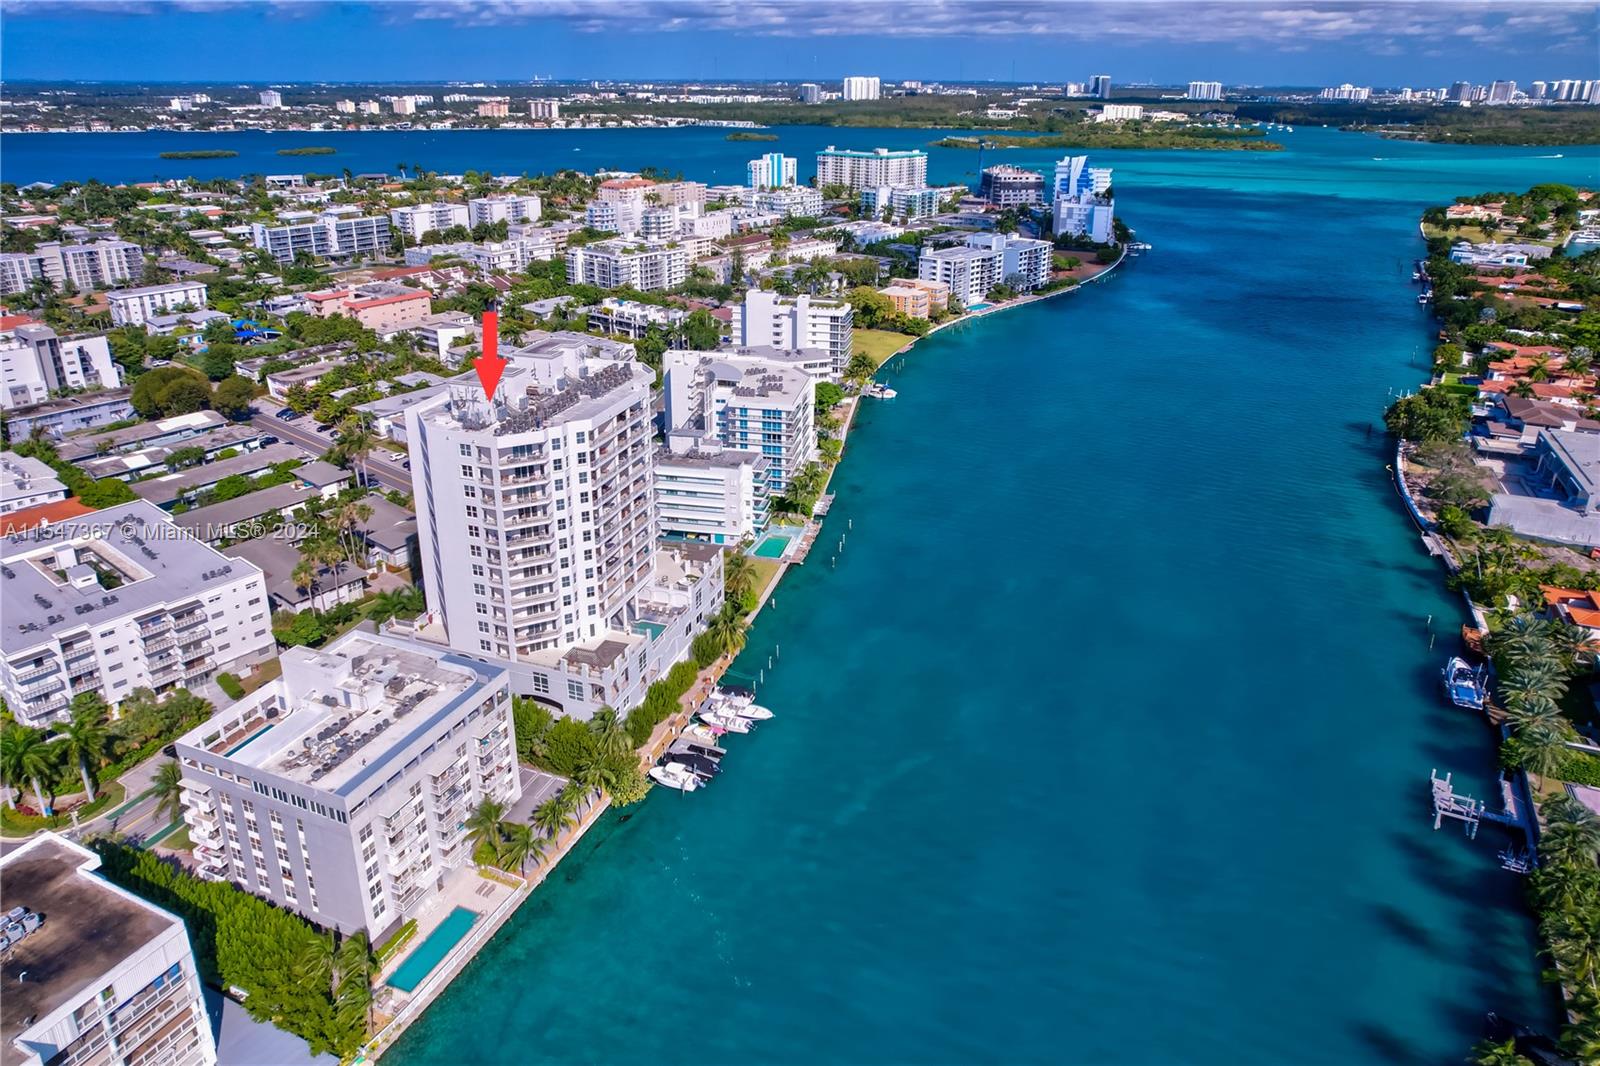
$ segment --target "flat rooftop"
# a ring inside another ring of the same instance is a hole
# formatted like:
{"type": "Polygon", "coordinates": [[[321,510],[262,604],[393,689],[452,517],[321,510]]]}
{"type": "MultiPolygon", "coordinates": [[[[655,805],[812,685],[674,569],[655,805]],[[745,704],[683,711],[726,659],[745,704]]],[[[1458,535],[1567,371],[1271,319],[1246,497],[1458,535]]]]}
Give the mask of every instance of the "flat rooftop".
{"type": "Polygon", "coordinates": [[[7,656],[35,647],[53,638],[202,595],[211,589],[260,572],[252,563],[228,558],[176,527],[164,511],[148,502],[136,501],[0,538],[0,595],[6,607],[0,614],[0,654],[7,656]]]}
{"type": "MultiPolygon", "coordinates": [[[[404,642],[356,632],[322,650],[295,648],[284,653],[279,693],[287,713],[248,732],[245,740],[219,752],[236,763],[342,795],[404,747],[414,733],[497,672],[448,653],[435,654],[404,642]]],[[[210,722],[184,738],[184,743],[197,744],[192,738],[215,730],[210,722]]]]}
{"type": "Polygon", "coordinates": [[[179,919],[114,887],[90,870],[99,865],[99,857],[54,835],[40,837],[0,860],[0,908],[24,907],[41,915],[44,923],[0,962],[0,982],[5,990],[0,1002],[0,1061],[6,1066],[18,1066],[28,1060],[13,1042],[27,1030],[30,1019],[42,1019],[101,983],[110,970],[181,923],[179,919]]]}
{"type": "Polygon", "coordinates": [[[132,491],[142,499],[157,502],[173,501],[196,489],[214,484],[229,476],[238,475],[254,476],[280,463],[310,459],[309,454],[297,445],[281,443],[249,451],[228,459],[213,461],[177,472],[132,483],[132,491]]]}

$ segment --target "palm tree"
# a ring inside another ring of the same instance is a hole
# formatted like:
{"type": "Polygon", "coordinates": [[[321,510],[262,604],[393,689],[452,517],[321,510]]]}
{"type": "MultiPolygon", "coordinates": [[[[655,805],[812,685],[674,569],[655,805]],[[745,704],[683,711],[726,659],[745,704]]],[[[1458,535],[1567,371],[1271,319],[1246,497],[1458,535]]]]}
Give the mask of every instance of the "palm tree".
{"type": "Polygon", "coordinates": [[[1518,734],[1521,768],[1542,778],[1559,771],[1565,759],[1567,750],[1565,736],[1557,728],[1531,728],[1518,734]]]}
{"type": "Polygon", "coordinates": [[[601,754],[608,757],[625,755],[632,750],[632,742],[623,719],[616,710],[608,706],[604,706],[589,720],[588,727],[595,736],[601,754]]]}
{"type": "Polygon", "coordinates": [[[358,932],[342,940],[332,958],[331,987],[334,995],[336,1011],[346,1023],[359,1023],[363,1036],[369,1029],[369,1014],[372,998],[371,990],[373,959],[366,933],[358,932]]]}
{"type": "Polygon", "coordinates": [[[501,843],[505,810],[504,805],[492,799],[485,798],[466,819],[466,826],[475,851],[486,843],[498,853],[501,843]]]}
{"type": "Polygon", "coordinates": [[[1542,382],[1548,379],[1550,370],[1550,360],[1548,356],[1542,354],[1531,358],[1528,379],[1533,382],[1542,382]]]}
{"type": "Polygon", "coordinates": [[[578,763],[573,772],[570,787],[576,786],[581,792],[581,801],[585,811],[593,800],[602,794],[609,775],[602,760],[587,757],[578,763]]]}
{"type": "Polygon", "coordinates": [[[575,826],[580,819],[579,811],[584,808],[586,796],[584,787],[574,780],[562,789],[555,798],[566,816],[566,824],[575,826]]]}
{"type": "Polygon", "coordinates": [[[1509,1039],[1501,1045],[1487,1040],[1481,1042],[1473,1048],[1472,1063],[1476,1066],[1533,1066],[1532,1062],[1517,1051],[1514,1039],[1509,1039]]]}
{"type": "Polygon", "coordinates": [[[1540,696],[1526,698],[1509,704],[1506,711],[1506,718],[1518,732],[1539,728],[1561,729],[1564,725],[1564,720],[1559,707],[1553,700],[1540,696]]]}
{"type": "Polygon", "coordinates": [[[1600,818],[1567,793],[1563,793],[1542,804],[1541,813],[1547,823],[1541,843],[1547,857],[1558,862],[1593,865],[1600,856],[1600,818]]]}
{"type": "Polygon", "coordinates": [[[559,794],[541,803],[532,813],[532,824],[553,839],[569,824],[569,812],[563,807],[559,794]]]}
{"type": "Polygon", "coordinates": [[[1566,674],[1553,659],[1541,659],[1530,661],[1514,670],[1500,685],[1501,694],[1508,705],[1515,706],[1530,700],[1558,701],[1566,691],[1566,674]]]}
{"type": "Polygon", "coordinates": [[[316,935],[297,945],[290,961],[290,973],[296,983],[309,988],[330,988],[334,969],[335,949],[331,932],[328,936],[316,935]]]}
{"type": "Polygon", "coordinates": [[[28,781],[32,786],[40,813],[45,813],[46,805],[40,781],[54,770],[52,753],[41,730],[13,724],[0,731],[0,775],[8,782],[28,781]]]}
{"type": "Polygon", "coordinates": [[[525,823],[509,822],[504,826],[505,840],[499,856],[501,869],[511,870],[514,866],[519,874],[523,874],[530,859],[536,862],[542,859],[549,840],[535,832],[534,827],[525,823]]]}
{"type": "Polygon", "coordinates": [[[309,559],[302,556],[290,575],[295,588],[305,595],[309,595],[315,584],[316,571],[309,559]]]}
{"type": "Polygon", "coordinates": [[[161,765],[152,781],[152,793],[157,799],[155,813],[158,819],[166,815],[175,822],[181,815],[183,790],[181,765],[175,760],[169,760],[161,765]]]}
{"type": "Polygon", "coordinates": [[[732,551],[725,554],[724,561],[724,582],[726,599],[742,603],[751,591],[755,578],[755,567],[753,561],[741,551],[732,551]]]}
{"type": "Polygon", "coordinates": [[[1575,348],[1565,359],[1564,368],[1567,373],[1575,377],[1585,377],[1593,368],[1594,364],[1593,355],[1585,348],[1575,348]]]}
{"type": "Polygon", "coordinates": [[[70,721],[61,727],[61,746],[67,758],[77,763],[84,786],[86,802],[93,799],[95,792],[92,769],[97,769],[104,761],[109,741],[109,731],[107,727],[107,714],[104,702],[90,693],[88,700],[83,695],[74,700],[75,706],[70,721]]]}
{"type": "Polygon", "coordinates": [[[716,645],[724,654],[733,655],[743,648],[746,640],[747,623],[740,617],[738,605],[726,602],[722,610],[708,623],[706,631],[716,645]]]}

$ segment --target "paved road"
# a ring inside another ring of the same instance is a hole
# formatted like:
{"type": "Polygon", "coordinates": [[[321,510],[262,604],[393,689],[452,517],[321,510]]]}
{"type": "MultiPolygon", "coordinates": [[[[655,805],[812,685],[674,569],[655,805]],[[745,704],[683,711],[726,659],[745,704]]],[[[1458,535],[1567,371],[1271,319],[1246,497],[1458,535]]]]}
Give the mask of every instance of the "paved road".
{"type": "MultiPolygon", "coordinates": [[[[256,402],[251,421],[256,427],[279,438],[305,448],[317,457],[323,456],[336,443],[330,434],[319,432],[314,418],[308,414],[293,420],[281,419],[275,416],[283,407],[275,401],[263,397],[256,402]]],[[[392,458],[381,450],[374,450],[366,459],[368,474],[386,489],[396,489],[409,494],[412,490],[410,471],[401,464],[405,461],[397,457],[392,458]]]]}
{"type": "MultiPolygon", "coordinates": [[[[65,826],[61,831],[80,839],[90,835],[105,833],[130,836],[140,840],[158,833],[170,824],[170,816],[157,818],[155,812],[157,801],[153,795],[146,795],[152,789],[156,773],[169,758],[160,753],[130,770],[119,779],[126,789],[122,803],[79,825],[75,831],[65,826]]],[[[0,840],[0,856],[23,845],[28,838],[0,840]]]]}

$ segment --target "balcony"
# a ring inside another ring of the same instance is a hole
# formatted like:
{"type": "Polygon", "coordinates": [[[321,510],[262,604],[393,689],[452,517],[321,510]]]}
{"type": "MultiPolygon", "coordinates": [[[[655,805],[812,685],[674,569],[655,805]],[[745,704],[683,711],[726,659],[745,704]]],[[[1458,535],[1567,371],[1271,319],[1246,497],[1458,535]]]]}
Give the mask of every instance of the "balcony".
{"type": "Polygon", "coordinates": [[[170,630],[172,626],[171,619],[164,616],[158,619],[142,621],[139,625],[139,634],[141,638],[148,639],[170,630]]]}
{"type": "Polygon", "coordinates": [[[21,687],[25,687],[36,682],[47,678],[61,669],[60,664],[53,659],[42,666],[29,668],[25,671],[17,673],[14,683],[21,687]]]}

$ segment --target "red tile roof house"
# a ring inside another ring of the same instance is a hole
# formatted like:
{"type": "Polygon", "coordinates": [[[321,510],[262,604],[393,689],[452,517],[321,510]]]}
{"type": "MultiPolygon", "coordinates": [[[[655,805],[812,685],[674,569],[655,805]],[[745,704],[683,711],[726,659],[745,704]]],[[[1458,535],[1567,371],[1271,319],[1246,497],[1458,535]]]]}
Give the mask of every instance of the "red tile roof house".
{"type": "Polygon", "coordinates": [[[1600,595],[1592,591],[1567,589],[1553,586],[1540,586],[1549,615],[1554,619],[1561,620],[1585,629],[1591,640],[1600,640],[1600,595]]]}

